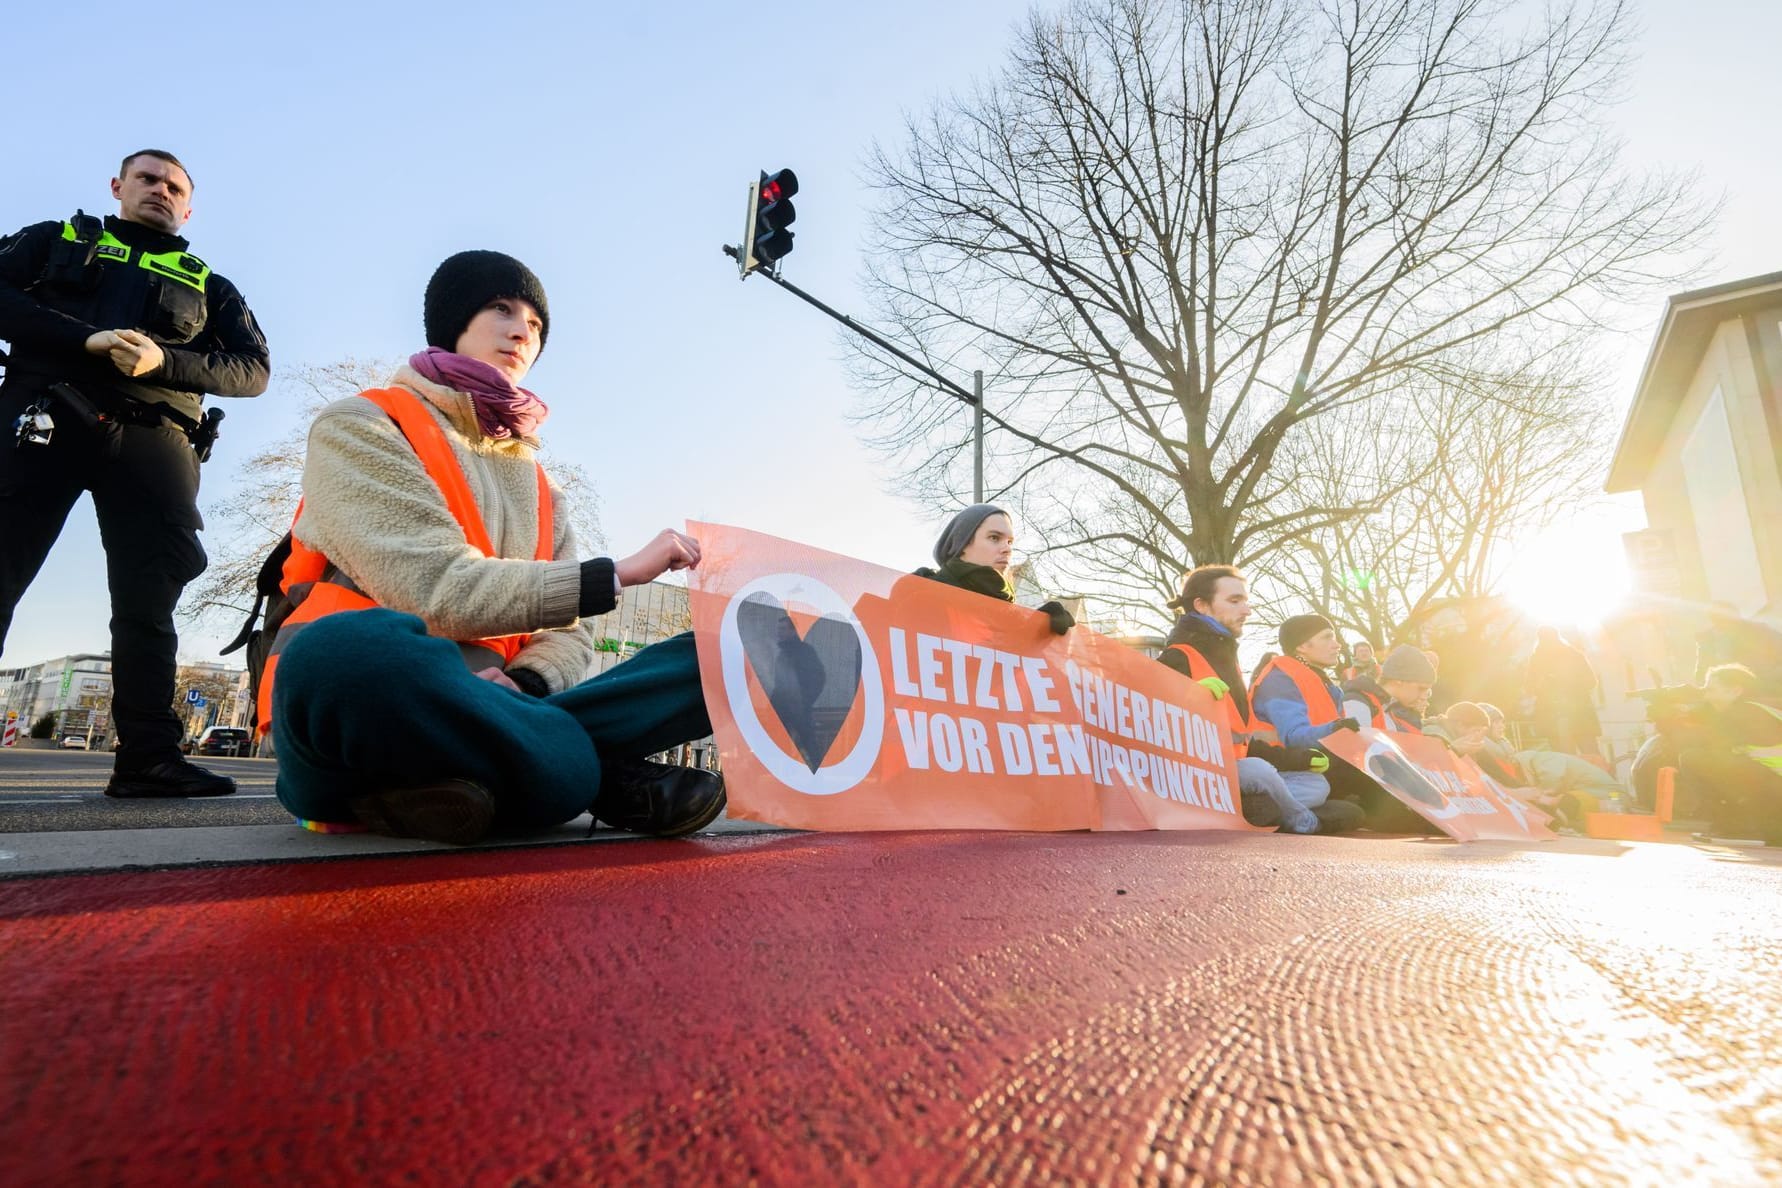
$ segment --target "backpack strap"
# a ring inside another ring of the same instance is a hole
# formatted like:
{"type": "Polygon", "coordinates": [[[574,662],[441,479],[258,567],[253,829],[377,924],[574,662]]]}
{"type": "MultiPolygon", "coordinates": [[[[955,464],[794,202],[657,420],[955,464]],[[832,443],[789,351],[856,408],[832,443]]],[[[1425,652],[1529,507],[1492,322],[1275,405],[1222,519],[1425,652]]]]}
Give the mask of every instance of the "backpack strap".
{"type": "Polygon", "coordinates": [[[282,592],[283,569],[292,549],[292,535],[288,530],[263,562],[256,578],[256,600],[237,636],[218,652],[222,655],[227,655],[245,646],[252,636],[256,622],[268,600],[282,592]]]}

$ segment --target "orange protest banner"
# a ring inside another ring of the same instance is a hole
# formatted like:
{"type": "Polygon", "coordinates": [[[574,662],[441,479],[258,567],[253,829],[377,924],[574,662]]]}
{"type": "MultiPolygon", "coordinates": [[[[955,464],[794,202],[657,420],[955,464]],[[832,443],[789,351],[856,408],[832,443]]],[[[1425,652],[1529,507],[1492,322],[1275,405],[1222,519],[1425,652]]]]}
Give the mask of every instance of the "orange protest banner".
{"type": "Polygon", "coordinates": [[[1546,827],[1547,815],[1526,804],[1492,781],[1470,758],[1452,753],[1442,741],[1432,737],[1364,728],[1358,732],[1339,731],[1322,739],[1319,746],[1365,773],[1404,804],[1457,840],[1552,840],[1556,836],[1546,827]]]}
{"type": "Polygon", "coordinates": [[[1143,655],[1082,627],[1055,637],[1045,615],[988,597],[742,529],[695,523],[688,530],[701,541],[702,561],[688,582],[703,685],[724,769],[731,816],[814,830],[991,829],[1026,830],[1251,829],[1239,812],[1234,754],[1215,703],[1204,689],[1143,655]]]}

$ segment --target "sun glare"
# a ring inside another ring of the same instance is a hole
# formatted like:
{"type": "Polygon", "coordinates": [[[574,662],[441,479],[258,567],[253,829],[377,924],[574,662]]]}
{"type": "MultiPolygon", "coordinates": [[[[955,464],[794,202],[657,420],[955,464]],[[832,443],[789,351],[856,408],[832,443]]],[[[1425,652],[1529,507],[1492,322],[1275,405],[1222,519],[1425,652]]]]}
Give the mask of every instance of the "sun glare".
{"type": "Polygon", "coordinates": [[[1505,579],[1505,592],[1512,602],[1533,618],[1556,626],[1597,627],[1632,593],[1631,579],[1619,534],[1607,524],[1581,519],[1555,526],[1518,547],[1505,579]]]}

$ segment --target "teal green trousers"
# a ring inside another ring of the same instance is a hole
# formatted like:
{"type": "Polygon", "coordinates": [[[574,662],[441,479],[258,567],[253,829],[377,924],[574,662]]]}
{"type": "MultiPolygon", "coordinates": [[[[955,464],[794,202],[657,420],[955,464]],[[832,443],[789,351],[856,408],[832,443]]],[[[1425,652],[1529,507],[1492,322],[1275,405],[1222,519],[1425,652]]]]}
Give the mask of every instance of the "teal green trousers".
{"type": "Polygon", "coordinates": [[[280,655],[273,697],[273,732],[279,766],[276,792],[281,803],[299,819],[351,824],[350,798],[369,792],[460,777],[488,788],[497,804],[497,827],[535,827],[561,823],[588,811],[599,788],[602,761],[645,756],[711,734],[690,632],[644,649],[629,660],[561,693],[540,699],[479,679],[468,670],[455,643],[428,635],[420,618],[383,609],[332,614],[302,628],[280,655]]]}

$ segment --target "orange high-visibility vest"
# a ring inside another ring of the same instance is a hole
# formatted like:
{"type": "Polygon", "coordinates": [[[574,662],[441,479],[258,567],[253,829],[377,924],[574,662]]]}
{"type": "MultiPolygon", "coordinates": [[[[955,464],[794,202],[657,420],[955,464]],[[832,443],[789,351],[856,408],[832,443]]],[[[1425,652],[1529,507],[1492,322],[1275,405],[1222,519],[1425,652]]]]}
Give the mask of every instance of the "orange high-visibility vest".
{"type": "MultiPolygon", "coordinates": [[[[1251,736],[1257,732],[1258,726],[1252,707],[1248,718],[1241,717],[1234,698],[1228,693],[1219,703],[1224,706],[1229,730],[1237,759],[1246,757],[1251,736]]],[[[1174,644],[1169,649],[1182,653],[1188,662],[1190,679],[1198,681],[1208,678],[1222,679],[1210,663],[1201,653],[1185,644],[1174,644]]],[[[1248,695],[1245,703],[1249,704],[1248,695]]]]}
{"type": "MultiPolygon", "coordinates": [[[[290,555],[284,566],[281,588],[294,608],[278,628],[262,674],[257,703],[259,733],[268,732],[272,721],[272,689],[279,655],[303,626],[334,613],[375,608],[379,605],[318,551],[302,543],[295,535],[295,523],[302,510],[301,501],[293,523],[290,555]]],[[[466,478],[441,427],[420,399],[404,389],[370,389],[359,394],[391,416],[442,495],[448,509],[464,532],[468,543],[486,556],[494,556],[494,549],[466,478]]],[[[535,560],[553,560],[554,530],[551,495],[544,469],[537,464],[538,531],[535,560]]],[[[505,668],[532,638],[530,632],[458,642],[463,649],[484,649],[505,668]]]]}
{"type": "Polygon", "coordinates": [[[1421,728],[1388,712],[1384,708],[1376,714],[1373,723],[1375,727],[1382,730],[1419,735],[1424,733],[1421,728]]]}
{"type": "MultiPolygon", "coordinates": [[[[1327,684],[1311,667],[1292,657],[1278,656],[1268,662],[1258,674],[1252,686],[1252,698],[1270,672],[1278,669],[1292,680],[1307,707],[1309,722],[1313,725],[1323,725],[1343,716],[1339,705],[1332,699],[1327,684]]],[[[1280,745],[1278,733],[1272,723],[1257,717],[1256,736],[1280,745]]]]}

